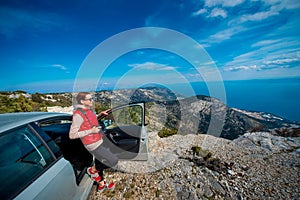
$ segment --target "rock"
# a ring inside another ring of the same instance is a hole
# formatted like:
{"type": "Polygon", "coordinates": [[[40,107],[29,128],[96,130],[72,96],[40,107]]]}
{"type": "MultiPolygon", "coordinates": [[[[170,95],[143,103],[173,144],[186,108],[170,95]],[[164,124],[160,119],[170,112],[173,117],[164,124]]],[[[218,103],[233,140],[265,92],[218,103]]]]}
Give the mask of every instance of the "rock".
{"type": "Polygon", "coordinates": [[[49,112],[53,112],[66,113],[72,114],[73,112],[73,106],[65,107],[57,106],[53,106],[51,107],[47,107],[47,111],[49,112]]]}
{"type": "Polygon", "coordinates": [[[227,173],[233,176],[235,175],[235,172],[231,170],[226,171],[229,172],[227,173]]]}
{"type": "Polygon", "coordinates": [[[106,178],[112,180],[118,180],[116,188],[114,192],[105,191],[102,195],[97,193],[89,199],[205,199],[264,199],[269,196],[272,199],[299,199],[300,145],[300,141],[299,137],[288,138],[260,132],[256,133],[248,133],[235,140],[232,141],[208,135],[176,135],[165,138],[159,138],[156,133],[152,132],[149,136],[150,150],[150,158],[148,162],[126,161],[120,161],[120,165],[126,170],[122,172],[106,171],[106,178]],[[206,158],[204,154],[195,155],[192,150],[192,146],[198,146],[207,153],[211,153],[211,157],[206,158]]]}

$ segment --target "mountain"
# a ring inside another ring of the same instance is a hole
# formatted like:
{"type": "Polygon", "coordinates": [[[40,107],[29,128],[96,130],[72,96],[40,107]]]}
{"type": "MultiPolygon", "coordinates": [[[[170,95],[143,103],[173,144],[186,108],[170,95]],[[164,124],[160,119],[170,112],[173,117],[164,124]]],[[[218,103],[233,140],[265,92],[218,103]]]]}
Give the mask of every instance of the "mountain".
{"type": "Polygon", "coordinates": [[[147,88],[129,89],[116,90],[110,91],[108,90],[96,92],[94,96],[95,96],[95,101],[106,105],[110,104],[110,106],[114,106],[135,102],[144,102],[148,103],[151,102],[164,103],[177,100],[179,98],[183,98],[182,96],[177,94],[177,95],[171,91],[165,88],[157,87],[145,87],[147,88]]]}
{"type": "MultiPolygon", "coordinates": [[[[268,113],[260,112],[254,112],[236,109],[237,108],[231,108],[227,106],[217,99],[201,95],[184,99],[180,100],[179,103],[174,104],[176,105],[180,105],[186,115],[190,116],[190,120],[189,123],[193,123],[194,127],[198,125],[198,129],[197,133],[208,133],[209,126],[223,126],[221,131],[220,136],[227,139],[233,139],[237,138],[247,132],[268,131],[274,129],[278,130],[278,128],[287,127],[291,128],[295,124],[300,125],[296,122],[292,122],[274,115],[268,113]],[[212,125],[211,122],[214,116],[215,119],[212,125]]],[[[173,111],[179,110],[179,106],[172,106],[173,111]]],[[[213,129],[209,132],[213,135],[216,134],[213,129]]]]}
{"type": "MultiPolygon", "coordinates": [[[[269,113],[242,110],[229,107],[219,100],[208,96],[200,95],[192,97],[187,97],[177,94],[166,88],[160,87],[148,87],[144,88],[115,90],[113,91],[103,90],[94,93],[96,112],[104,108],[113,107],[123,104],[142,101],[146,103],[146,119],[149,131],[158,131],[159,136],[163,137],[175,134],[208,134],[232,140],[248,132],[267,131],[284,136],[295,136],[300,135],[299,122],[293,122],[269,113]]],[[[61,112],[72,112],[72,93],[28,94],[23,91],[0,93],[0,112],[43,111],[46,107],[48,111],[61,112]],[[63,110],[59,107],[67,107],[63,110]]]]}
{"type": "Polygon", "coordinates": [[[148,87],[149,88],[132,89],[109,91],[100,91],[95,94],[96,101],[113,107],[117,105],[143,101],[146,102],[148,124],[149,130],[159,130],[164,137],[164,132],[171,132],[181,134],[209,134],[232,140],[248,132],[267,131],[271,131],[275,134],[285,134],[285,136],[291,136],[299,134],[299,123],[287,120],[269,113],[249,111],[229,107],[219,100],[214,98],[202,95],[198,95],[193,97],[184,98],[183,96],[176,94],[166,88],[148,87]]]}
{"type": "MultiPolygon", "coordinates": [[[[107,176],[117,184],[113,193],[109,192],[100,193],[92,192],[91,199],[124,199],[232,199],[236,200],[243,199],[263,199],[267,198],[276,199],[299,199],[300,140],[299,122],[292,122],[269,113],[249,111],[229,107],[217,99],[206,96],[200,95],[194,97],[184,98],[166,89],[158,88],[144,88],[135,90],[115,91],[105,100],[119,103],[145,101],[148,115],[149,143],[149,158],[148,162],[132,161],[119,161],[118,171],[106,171],[107,176]],[[162,138],[158,136],[162,131],[173,130],[174,135],[162,138]],[[216,126],[220,126],[220,122],[223,126],[219,137],[215,137],[216,126]],[[211,123],[212,114],[215,122],[211,123]],[[210,134],[206,134],[210,126],[210,134]]],[[[108,93],[104,95],[101,91],[99,95],[104,98],[108,93]]]]}

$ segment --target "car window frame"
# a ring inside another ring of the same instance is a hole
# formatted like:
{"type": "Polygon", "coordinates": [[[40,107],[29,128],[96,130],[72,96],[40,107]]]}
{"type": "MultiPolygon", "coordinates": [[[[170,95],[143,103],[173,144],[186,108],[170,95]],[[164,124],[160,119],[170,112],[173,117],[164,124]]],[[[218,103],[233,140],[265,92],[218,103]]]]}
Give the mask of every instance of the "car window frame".
{"type": "MultiPolygon", "coordinates": [[[[129,160],[134,161],[132,160],[147,161],[149,158],[149,152],[148,133],[146,127],[146,125],[147,127],[145,113],[146,115],[146,107],[145,102],[133,102],[135,103],[131,103],[118,106],[112,108],[107,111],[108,116],[101,113],[97,116],[97,118],[100,125],[104,125],[103,121],[108,117],[109,118],[111,114],[113,119],[114,117],[113,113],[120,110],[125,109],[129,109],[128,111],[130,112],[130,109],[136,106],[141,107],[141,112],[139,113],[141,116],[141,120],[140,124],[135,123],[131,125],[129,124],[124,126],[120,125],[116,122],[116,126],[111,129],[107,126],[101,127],[107,139],[112,141],[112,143],[116,143],[115,142],[110,135],[110,133],[114,133],[115,129],[117,133],[118,132],[120,131],[125,133],[131,137],[134,138],[138,139],[138,145],[137,143],[138,152],[128,152],[129,157],[127,156],[123,157],[123,156],[118,158],[121,160],[129,160]],[[136,127],[140,127],[139,131],[138,136],[134,135],[129,132],[125,131],[126,127],[131,127],[129,126],[136,127]]],[[[115,150],[111,151],[118,152],[123,149],[117,145],[112,145],[111,149],[114,149],[114,146],[116,146],[115,150]]]]}
{"type": "MultiPolygon", "coordinates": [[[[33,132],[34,132],[35,136],[39,139],[50,153],[54,159],[55,160],[56,160],[62,157],[62,154],[59,155],[61,156],[56,156],[53,152],[53,151],[49,146],[45,140],[39,133],[40,132],[44,132],[45,135],[47,135],[47,133],[45,133],[36,123],[32,122],[27,125],[31,128],[32,133],[33,132]]],[[[50,137],[48,138],[51,140],[55,143],[50,137]]]]}
{"type": "Polygon", "coordinates": [[[28,179],[24,185],[16,190],[14,192],[9,198],[13,199],[14,198],[16,197],[32,184],[34,182],[46,173],[56,162],[62,158],[63,157],[58,158],[54,155],[52,151],[44,140],[40,135],[34,128],[35,127],[34,122],[30,122],[16,127],[14,127],[8,130],[6,130],[0,133],[0,136],[3,136],[7,134],[11,134],[17,130],[26,129],[41,143],[41,145],[45,147],[47,151],[47,153],[49,153],[52,159],[51,163],[48,164],[45,168],[43,167],[41,171],[33,176],[33,178],[28,179]]]}
{"type": "MultiPolygon", "coordinates": [[[[57,116],[45,119],[40,120],[35,122],[37,129],[41,129],[46,135],[50,135],[43,129],[43,126],[47,127],[49,125],[53,125],[70,124],[71,127],[71,125],[73,120],[72,115],[67,114],[64,116],[57,116]],[[62,122],[62,121],[66,121],[67,122],[62,122]],[[59,121],[61,122],[56,122],[59,121]]],[[[84,168],[77,171],[76,166],[73,165],[72,161],[65,157],[65,155],[63,151],[57,143],[57,141],[49,136],[53,142],[57,145],[61,152],[61,153],[60,157],[66,159],[72,165],[74,172],[75,170],[74,176],[76,179],[76,184],[79,186],[81,182],[86,171],[86,169],[84,168]]],[[[80,141],[80,144],[89,155],[87,156],[90,156],[90,161],[84,161],[90,163],[86,167],[93,165],[92,154],[89,153],[81,142],[80,139],[70,139],[69,136],[69,128],[68,130],[67,137],[70,142],[75,142],[75,140],[80,141]]],[[[82,161],[83,164],[85,162],[83,161],[82,161]]]]}

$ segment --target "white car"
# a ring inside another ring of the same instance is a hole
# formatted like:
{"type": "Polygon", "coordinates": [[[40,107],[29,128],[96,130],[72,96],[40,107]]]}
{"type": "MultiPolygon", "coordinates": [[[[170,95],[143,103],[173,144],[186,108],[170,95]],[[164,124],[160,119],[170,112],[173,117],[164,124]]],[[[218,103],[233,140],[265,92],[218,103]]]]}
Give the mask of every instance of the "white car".
{"type": "MultiPolygon", "coordinates": [[[[92,161],[92,157],[82,144],[80,139],[70,140],[68,135],[70,126],[72,121],[72,115],[63,113],[32,112],[28,113],[16,113],[0,114],[0,199],[40,199],[44,200],[51,199],[87,199],[93,184],[93,181],[88,176],[86,172],[87,167],[91,166],[92,161]]],[[[112,150],[122,159],[148,160],[148,136],[145,127],[145,110],[144,103],[138,103],[122,106],[112,109],[109,116],[99,116],[99,121],[107,137],[106,142],[112,150]]]]}

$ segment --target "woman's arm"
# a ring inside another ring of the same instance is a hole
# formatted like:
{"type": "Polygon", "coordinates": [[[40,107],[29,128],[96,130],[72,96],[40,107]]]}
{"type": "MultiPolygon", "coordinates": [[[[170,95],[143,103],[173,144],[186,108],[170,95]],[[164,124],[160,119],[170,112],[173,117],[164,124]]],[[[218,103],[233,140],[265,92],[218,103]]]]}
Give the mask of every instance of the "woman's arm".
{"type": "Polygon", "coordinates": [[[101,112],[97,115],[97,119],[98,117],[102,118],[109,115],[109,113],[111,110],[112,109],[108,109],[106,110],[101,112]]]}
{"type": "Polygon", "coordinates": [[[80,127],[82,124],[84,120],[83,119],[79,114],[74,114],[73,117],[72,123],[70,128],[69,135],[70,139],[75,139],[83,137],[91,133],[92,133],[92,129],[83,131],[79,131],[80,127]]]}

